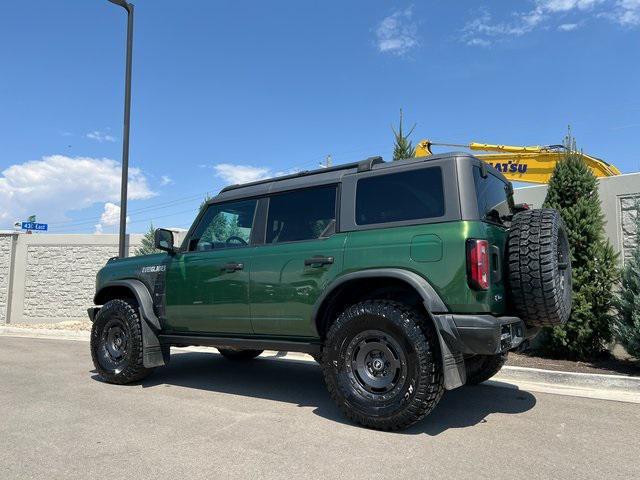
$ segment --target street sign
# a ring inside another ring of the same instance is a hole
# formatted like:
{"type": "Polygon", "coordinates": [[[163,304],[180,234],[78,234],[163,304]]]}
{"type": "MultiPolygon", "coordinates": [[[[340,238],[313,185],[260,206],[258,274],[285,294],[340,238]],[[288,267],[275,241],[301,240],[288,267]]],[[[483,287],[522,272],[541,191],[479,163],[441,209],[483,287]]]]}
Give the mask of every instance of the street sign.
{"type": "Polygon", "coordinates": [[[48,224],[45,224],[33,222],[21,222],[21,227],[23,230],[42,231],[47,231],[48,229],[48,224]]]}

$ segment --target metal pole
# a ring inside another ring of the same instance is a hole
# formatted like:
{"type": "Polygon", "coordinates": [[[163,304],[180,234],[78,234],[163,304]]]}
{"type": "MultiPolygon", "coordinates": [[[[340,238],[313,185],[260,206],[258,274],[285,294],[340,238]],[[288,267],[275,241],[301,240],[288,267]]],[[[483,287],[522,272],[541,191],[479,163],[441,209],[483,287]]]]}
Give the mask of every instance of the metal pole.
{"type": "Polygon", "coordinates": [[[132,58],[133,34],[134,5],[125,3],[124,7],[127,11],[128,16],[127,29],[125,88],[124,119],[123,136],[122,169],[120,211],[119,238],[119,257],[124,259],[128,254],[125,243],[126,229],[127,207],[128,170],[129,154],[130,120],[131,88],[132,58]]]}

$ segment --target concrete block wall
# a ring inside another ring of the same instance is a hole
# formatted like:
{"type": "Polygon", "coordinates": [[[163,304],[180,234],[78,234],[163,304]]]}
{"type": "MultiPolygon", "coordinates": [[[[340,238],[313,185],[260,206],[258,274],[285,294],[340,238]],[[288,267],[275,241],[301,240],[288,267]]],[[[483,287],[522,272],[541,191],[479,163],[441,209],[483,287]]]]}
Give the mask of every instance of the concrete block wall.
{"type": "MultiPolygon", "coordinates": [[[[620,261],[622,262],[631,255],[632,249],[637,243],[635,220],[638,214],[636,201],[640,203],[640,173],[633,173],[618,176],[601,178],[598,183],[599,195],[606,223],[605,228],[605,233],[615,251],[620,254],[620,261]]],[[[546,196],[547,185],[539,185],[530,187],[516,188],[514,192],[515,203],[526,203],[535,208],[541,208],[546,196]]]]}
{"type": "Polygon", "coordinates": [[[6,319],[10,275],[11,269],[10,269],[12,253],[13,236],[0,234],[0,324],[5,323],[6,319]]]}
{"type": "Polygon", "coordinates": [[[639,210],[640,206],[640,194],[631,196],[620,198],[620,205],[622,237],[622,251],[625,260],[629,258],[634,250],[637,246],[639,241],[638,234],[638,222],[640,219],[640,214],[639,210]]]}
{"type": "MultiPolygon", "coordinates": [[[[109,258],[118,255],[118,235],[65,235],[0,233],[0,323],[51,323],[67,320],[86,320],[86,307],[91,305],[95,287],[95,277],[97,272],[109,258]]],[[[142,239],[142,235],[130,235],[128,239],[129,251],[131,255],[142,239]]]]}

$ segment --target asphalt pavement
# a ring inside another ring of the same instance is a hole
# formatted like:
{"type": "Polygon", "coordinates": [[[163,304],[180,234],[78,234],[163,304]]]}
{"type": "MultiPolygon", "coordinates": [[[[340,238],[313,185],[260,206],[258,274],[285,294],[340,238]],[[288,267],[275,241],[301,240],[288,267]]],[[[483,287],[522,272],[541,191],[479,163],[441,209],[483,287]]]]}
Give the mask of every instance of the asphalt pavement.
{"type": "Polygon", "coordinates": [[[346,422],[327,395],[318,366],[311,362],[264,358],[242,364],[232,363],[213,353],[190,352],[173,355],[171,366],[160,369],[140,384],[119,387],[100,382],[94,373],[87,342],[0,337],[0,479],[92,479],[119,478],[132,479],[267,478],[290,479],[319,478],[367,479],[371,478],[456,479],[501,478],[625,479],[640,478],[640,408],[638,404],[532,392],[494,385],[461,388],[447,393],[435,411],[421,423],[401,433],[376,432],[346,422]]]}

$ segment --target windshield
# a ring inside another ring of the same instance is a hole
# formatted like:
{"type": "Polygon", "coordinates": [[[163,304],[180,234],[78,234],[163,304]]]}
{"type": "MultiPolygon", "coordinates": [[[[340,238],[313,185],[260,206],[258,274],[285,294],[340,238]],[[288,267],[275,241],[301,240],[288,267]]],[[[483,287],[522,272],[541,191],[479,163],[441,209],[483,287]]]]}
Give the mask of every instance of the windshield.
{"type": "Polygon", "coordinates": [[[478,166],[473,168],[475,187],[480,219],[494,223],[503,224],[508,221],[513,213],[513,198],[511,184],[488,172],[484,179],[478,166]]]}

